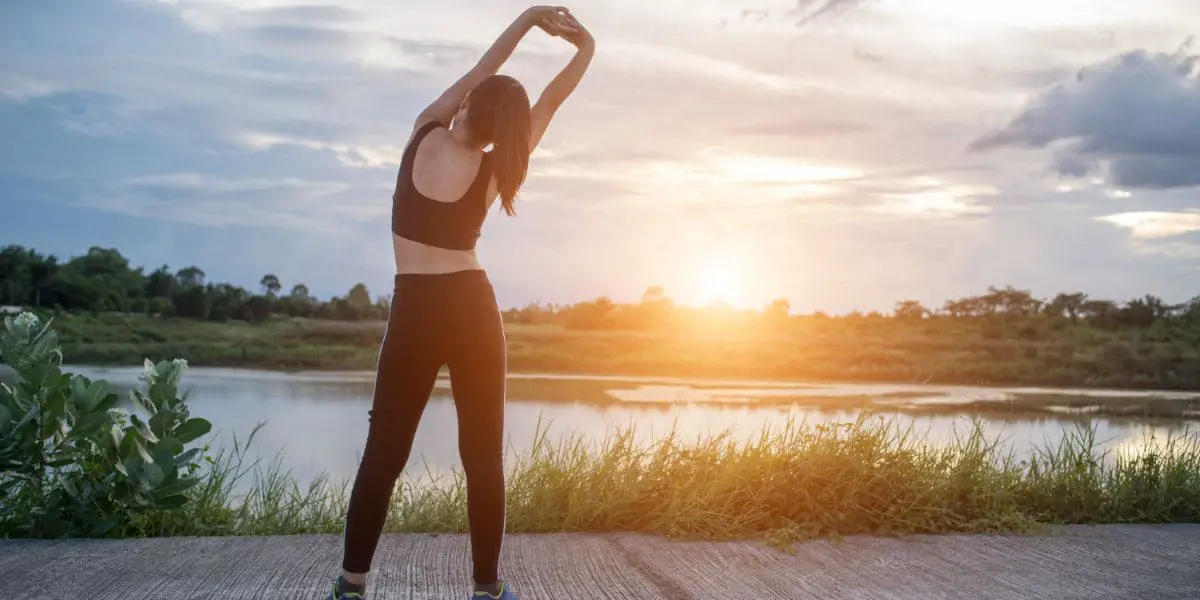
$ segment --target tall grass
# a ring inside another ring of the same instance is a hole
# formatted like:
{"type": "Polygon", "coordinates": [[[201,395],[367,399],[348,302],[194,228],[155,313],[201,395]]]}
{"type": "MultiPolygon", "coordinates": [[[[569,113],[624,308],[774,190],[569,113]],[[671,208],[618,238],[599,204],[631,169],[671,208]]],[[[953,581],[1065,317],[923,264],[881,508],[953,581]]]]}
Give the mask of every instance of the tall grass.
{"type": "MultiPolygon", "coordinates": [[[[533,451],[518,460],[508,474],[508,528],[510,532],[642,532],[694,539],[764,539],[779,543],[815,536],[936,532],[1022,531],[1041,524],[1200,522],[1200,440],[1191,435],[1175,435],[1162,446],[1131,456],[1097,451],[1094,428],[1084,426],[1021,461],[998,452],[998,441],[985,439],[979,427],[949,445],[931,446],[884,419],[863,417],[853,423],[811,426],[793,421],[750,442],[738,442],[724,434],[686,444],[673,433],[649,446],[635,444],[634,427],[615,430],[607,439],[593,445],[574,435],[553,443],[542,428],[533,451]]],[[[267,465],[247,460],[250,439],[214,456],[206,483],[193,491],[193,501],[178,511],[155,514],[128,535],[230,535],[340,533],[350,484],[321,477],[305,488],[298,485],[278,460],[267,465]]],[[[401,479],[385,532],[466,532],[466,482],[458,469],[445,481],[420,484],[401,479]]]]}

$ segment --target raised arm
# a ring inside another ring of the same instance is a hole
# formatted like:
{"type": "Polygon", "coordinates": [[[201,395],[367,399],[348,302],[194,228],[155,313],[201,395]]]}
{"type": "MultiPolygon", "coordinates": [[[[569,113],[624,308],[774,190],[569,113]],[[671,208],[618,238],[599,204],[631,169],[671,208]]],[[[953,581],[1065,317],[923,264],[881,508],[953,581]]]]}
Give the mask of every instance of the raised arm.
{"type": "Polygon", "coordinates": [[[566,11],[564,7],[550,6],[533,6],[525,11],[511,23],[495,41],[472,69],[462,76],[419,114],[413,127],[418,128],[431,121],[448,124],[468,93],[487,77],[496,73],[512,54],[520,41],[531,28],[566,11]]]}
{"type": "Polygon", "coordinates": [[[530,153],[535,149],[544,135],[555,113],[576,88],[584,75],[593,57],[595,49],[595,42],[589,31],[572,16],[568,14],[568,18],[577,31],[562,34],[563,37],[576,46],[577,51],[568,63],[543,91],[531,112],[530,153]]]}

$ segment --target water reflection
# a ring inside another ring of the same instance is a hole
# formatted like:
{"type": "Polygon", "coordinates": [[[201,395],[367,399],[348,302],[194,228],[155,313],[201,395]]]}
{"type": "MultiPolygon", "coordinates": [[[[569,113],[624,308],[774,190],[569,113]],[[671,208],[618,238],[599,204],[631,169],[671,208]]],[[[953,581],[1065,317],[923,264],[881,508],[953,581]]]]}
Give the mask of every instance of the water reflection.
{"type": "MultiPolygon", "coordinates": [[[[790,419],[810,424],[854,421],[859,413],[856,402],[867,396],[907,398],[969,397],[970,388],[940,386],[834,385],[759,385],[739,388],[727,383],[687,386],[675,381],[610,378],[514,377],[509,386],[510,401],[505,415],[509,460],[531,451],[539,425],[554,439],[576,432],[599,444],[616,429],[634,426],[636,443],[648,445],[673,430],[684,443],[727,431],[738,440],[755,440],[765,428],[779,429],[790,419]],[[777,401],[798,395],[843,398],[842,402],[810,407],[777,401]],[[719,401],[732,396],[737,402],[719,401]]],[[[193,414],[210,419],[216,428],[214,445],[229,444],[234,434],[244,438],[258,422],[266,422],[251,451],[269,461],[278,455],[303,486],[320,472],[348,482],[355,473],[367,430],[373,383],[371,373],[331,374],[286,374],[227,369],[192,368],[183,380],[193,414]]],[[[455,409],[447,380],[440,379],[418,429],[409,471],[421,477],[427,467],[432,475],[444,475],[459,465],[455,409]]],[[[1074,429],[1078,417],[1048,415],[1042,416],[990,415],[982,421],[983,433],[990,439],[1000,438],[1003,451],[1027,457],[1032,449],[1060,442],[1065,429],[1074,429]]],[[[1169,437],[1193,429],[1183,421],[1098,419],[1097,440],[1101,446],[1131,456],[1169,437]]],[[[895,424],[916,439],[944,445],[970,433],[973,426],[969,415],[896,415],[895,424]]],[[[133,386],[140,369],[70,368],[71,372],[107,379],[119,387],[133,386]]],[[[995,393],[994,389],[976,388],[976,397],[995,393]]]]}

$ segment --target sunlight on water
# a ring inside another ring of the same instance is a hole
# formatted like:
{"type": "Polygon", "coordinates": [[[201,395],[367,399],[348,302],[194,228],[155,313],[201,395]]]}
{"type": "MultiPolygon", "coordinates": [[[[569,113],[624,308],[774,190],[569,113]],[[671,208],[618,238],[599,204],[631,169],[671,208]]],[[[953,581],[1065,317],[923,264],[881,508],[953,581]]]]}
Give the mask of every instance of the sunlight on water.
{"type": "MultiPolygon", "coordinates": [[[[868,396],[907,402],[962,402],[986,398],[1004,399],[1013,389],[874,384],[822,385],[765,384],[739,388],[731,383],[686,385],[680,380],[653,379],[513,376],[510,380],[505,425],[509,459],[530,452],[539,426],[553,439],[578,432],[597,445],[616,429],[634,425],[636,442],[647,446],[674,429],[683,443],[728,431],[739,440],[755,440],[765,428],[781,428],[790,419],[811,424],[854,421],[859,412],[824,402],[824,409],[795,405],[788,400],[808,396],[852,402],[868,396]]],[[[267,423],[251,450],[266,463],[278,456],[302,485],[324,471],[336,481],[352,480],[364,445],[373,388],[372,374],[289,374],[226,369],[191,368],[183,382],[193,414],[214,421],[214,446],[229,444],[234,433],[243,439],[259,421],[267,423]]],[[[442,379],[436,387],[419,426],[406,476],[418,480],[445,475],[459,466],[456,412],[448,382],[442,379]]],[[[1031,449],[1060,441],[1064,430],[1076,427],[1069,415],[1034,417],[989,417],[983,421],[984,434],[1018,457],[1027,456],[1031,449]]],[[[1132,456],[1190,427],[1183,421],[1172,423],[1099,419],[1096,442],[1123,455],[1132,456]]],[[[933,415],[898,415],[895,423],[916,438],[934,444],[945,444],[972,432],[969,416],[933,415]]],[[[70,372],[107,379],[118,387],[132,385],[141,369],[67,368],[70,372]]],[[[1138,397],[1146,393],[1090,391],[1091,396],[1138,397]]]]}

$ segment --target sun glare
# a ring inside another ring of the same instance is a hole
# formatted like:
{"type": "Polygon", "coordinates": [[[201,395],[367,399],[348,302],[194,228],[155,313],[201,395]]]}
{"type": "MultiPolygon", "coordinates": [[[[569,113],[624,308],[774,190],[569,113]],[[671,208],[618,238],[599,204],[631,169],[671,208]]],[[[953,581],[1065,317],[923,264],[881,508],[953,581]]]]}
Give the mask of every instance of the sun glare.
{"type": "Polygon", "coordinates": [[[703,305],[708,305],[718,303],[725,303],[734,304],[738,297],[740,287],[736,272],[729,264],[718,261],[712,261],[702,266],[698,273],[699,302],[703,305]]]}

